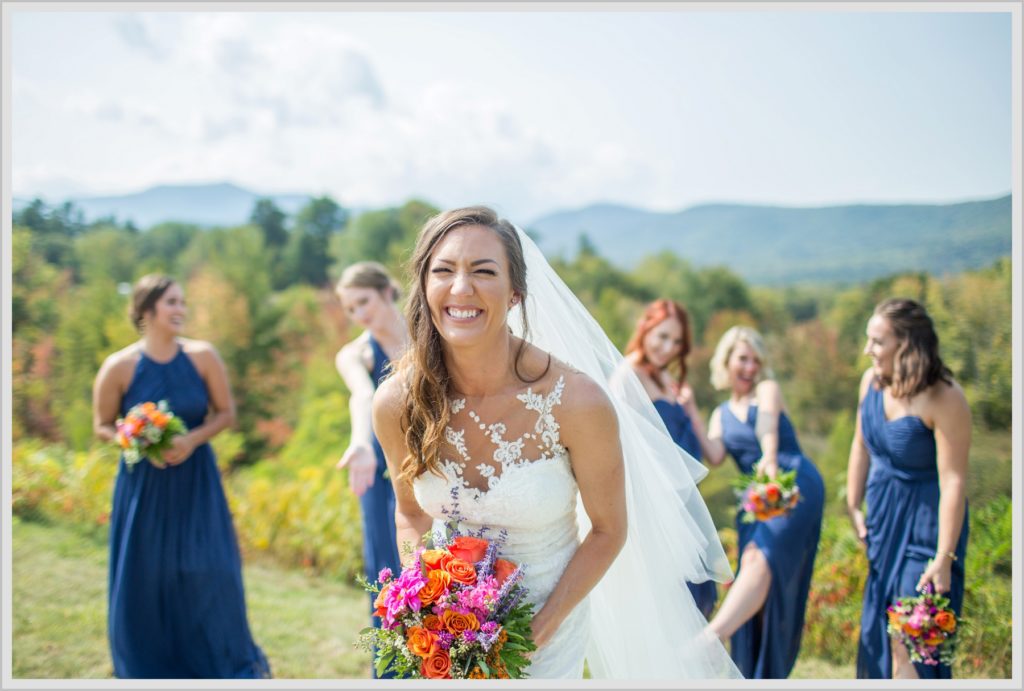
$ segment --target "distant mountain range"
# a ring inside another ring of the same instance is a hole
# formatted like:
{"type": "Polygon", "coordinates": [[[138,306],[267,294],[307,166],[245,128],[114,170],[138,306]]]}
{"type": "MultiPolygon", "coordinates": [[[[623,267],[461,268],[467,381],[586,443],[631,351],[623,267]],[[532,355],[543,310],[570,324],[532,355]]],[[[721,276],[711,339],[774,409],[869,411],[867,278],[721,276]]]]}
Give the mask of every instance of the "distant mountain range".
{"type": "Polygon", "coordinates": [[[809,208],[722,204],[702,205],[672,213],[660,213],[621,206],[602,204],[546,215],[529,225],[547,255],[575,256],[581,235],[585,235],[600,254],[619,266],[631,267],[644,257],[666,249],[698,266],[724,265],[754,284],[778,284],[804,282],[860,281],[901,271],[924,270],[938,275],[986,266],[1012,251],[1011,199],[1009,195],[995,199],[944,205],[855,205],[809,208]]]}
{"type": "MultiPolygon", "coordinates": [[[[1011,252],[1011,196],[993,199],[952,204],[851,205],[809,208],[729,204],[700,205],[676,212],[656,212],[619,205],[600,204],[548,214],[525,226],[538,235],[541,248],[550,256],[574,257],[584,234],[599,253],[621,268],[632,268],[644,257],[667,249],[697,266],[724,265],[753,284],[812,282],[861,281],[900,271],[925,270],[938,275],[982,267],[1011,252]]],[[[110,215],[144,229],[164,221],[181,221],[206,226],[230,226],[246,222],[257,199],[268,196],[284,213],[293,214],[309,200],[310,195],[262,195],[228,183],[200,185],[160,185],[135,194],[69,199],[90,221],[110,215]]],[[[30,200],[15,198],[15,210],[30,200]]]]}
{"type": "MultiPolygon", "coordinates": [[[[262,195],[229,183],[210,184],[161,185],[136,193],[114,196],[73,198],[59,202],[70,201],[82,211],[87,221],[113,216],[120,222],[131,221],[138,227],[144,229],[165,221],[180,221],[206,226],[230,226],[246,223],[258,198],[269,197],[284,213],[293,214],[309,200],[310,195],[262,195]]],[[[16,198],[13,205],[16,210],[31,200],[16,198]]],[[[55,200],[46,200],[50,203],[59,203],[55,200]]]]}

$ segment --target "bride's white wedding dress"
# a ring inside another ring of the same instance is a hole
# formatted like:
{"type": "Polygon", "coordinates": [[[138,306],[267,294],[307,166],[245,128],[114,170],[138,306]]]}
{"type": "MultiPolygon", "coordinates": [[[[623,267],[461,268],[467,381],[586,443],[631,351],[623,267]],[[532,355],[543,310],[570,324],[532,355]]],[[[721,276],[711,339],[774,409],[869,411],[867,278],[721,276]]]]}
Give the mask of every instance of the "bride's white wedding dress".
{"type": "MultiPolygon", "coordinates": [[[[695,485],[708,470],[675,444],[642,385],[596,321],[551,268],[533,241],[519,230],[527,271],[528,293],[508,315],[512,332],[602,385],[616,411],[623,453],[628,530],[625,545],[602,579],[564,622],[548,644],[533,654],[528,672],[534,678],[580,678],[584,657],[594,678],[667,680],[741,677],[718,638],[704,634],[706,623],[695,604],[685,581],[728,580],[733,574],[706,506],[695,485]],[[526,334],[519,316],[527,316],[531,331],[526,334]]],[[[526,567],[524,581],[540,610],[591,524],[580,501],[567,450],[561,445],[557,417],[566,380],[548,378],[548,383],[524,387],[519,397],[475,402],[453,400],[441,478],[428,471],[412,483],[417,500],[439,527],[457,500],[464,532],[488,528],[490,538],[506,531],[505,557],[526,567]]]]}
{"type": "MultiPolygon", "coordinates": [[[[525,567],[524,582],[536,612],[545,601],[580,543],[576,512],[578,490],[566,449],[561,446],[555,411],[560,402],[565,381],[561,376],[550,392],[536,393],[531,387],[518,397],[522,409],[508,412],[502,421],[486,420],[467,408],[465,398],[452,401],[453,418],[447,434],[449,457],[443,460],[443,478],[428,472],[418,477],[413,486],[416,498],[425,511],[435,519],[435,530],[440,530],[450,514],[456,509],[461,519],[460,532],[476,534],[483,527],[486,538],[496,539],[503,529],[507,534],[500,556],[525,567]]],[[[532,678],[581,678],[587,641],[588,610],[585,601],[565,620],[549,643],[533,654],[528,672],[532,678]]]]}

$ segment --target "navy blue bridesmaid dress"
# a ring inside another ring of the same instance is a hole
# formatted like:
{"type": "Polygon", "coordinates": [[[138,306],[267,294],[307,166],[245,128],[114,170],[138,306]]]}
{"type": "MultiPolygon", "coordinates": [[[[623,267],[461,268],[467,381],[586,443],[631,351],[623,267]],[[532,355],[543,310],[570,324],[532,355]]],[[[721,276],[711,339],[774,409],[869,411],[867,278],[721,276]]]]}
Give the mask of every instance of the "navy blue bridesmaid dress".
{"type": "MultiPolygon", "coordinates": [[[[702,451],[700,443],[689,416],[684,407],[677,401],[666,399],[655,399],[654,404],[656,409],[676,444],[686,451],[697,460],[702,460],[702,451]]],[[[714,581],[709,580],[699,583],[686,583],[698,608],[706,619],[710,617],[717,599],[717,589],[714,581]]]]}
{"type": "MultiPolygon", "coordinates": [[[[268,661],[253,639],[248,626],[239,549],[212,448],[204,442],[182,464],[159,469],[142,460],[129,472],[122,458],[116,480],[111,514],[108,609],[108,633],[115,675],[120,678],[262,678],[271,676],[268,661]]],[[[141,402],[167,400],[170,408],[191,429],[201,425],[208,412],[208,390],[189,357],[181,348],[169,362],[157,362],[142,353],[121,404],[121,415],[141,402]]]]}
{"type": "MultiPolygon", "coordinates": [[[[363,553],[366,578],[371,582],[376,580],[381,569],[389,567],[396,576],[400,573],[401,565],[396,539],[395,510],[395,497],[391,481],[385,473],[387,469],[385,455],[379,442],[374,434],[372,444],[377,462],[374,482],[360,498],[363,527],[363,553]]],[[[373,366],[371,377],[376,388],[387,376],[388,358],[378,342],[370,334],[369,341],[373,354],[373,366]]],[[[376,628],[381,625],[380,618],[372,615],[375,595],[370,593],[371,622],[376,628]]],[[[383,678],[391,678],[390,673],[386,673],[383,678]]],[[[376,678],[375,668],[372,673],[376,678]]]]}
{"type": "MultiPolygon", "coordinates": [[[[857,678],[892,678],[892,669],[886,610],[897,598],[917,596],[916,585],[929,560],[934,557],[938,539],[939,488],[934,433],[918,416],[903,416],[890,421],[885,418],[883,392],[871,385],[860,406],[862,435],[870,456],[870,466],[866,485],[868,577],[865,586],[857,661],[857,678]]],[[[968,517],[965,511],[951,576],[950,604],[959,618],[962,606],[965,580],[964,563],[968,533],[968,517]]],[[[931,666],[915,662],[918,675],[926,679],[951,679],[951,668],[945,665],[931,666]]]]}
{"type": "MultiPolygon", "coordinates": [[[[803,631],[806,607],[820,535],[824,504],[824,483],[814,463],[803,454],[791,422],[785,413],[780,413],[778,429],[778,463],[780,471],[797,470],[796,481],[803,499],[788,514],[762,522],[741,523],[739,510],[736,519],[739,555],[752,540],[767,560],[772,576],[770,589],[763,609],[739,628],[731,639],[731,656],[744,677],[768,679],[788,677],[797,658],[803,631]]],[[[739,420],[725,402],[720,406],[724,445],[742,473],[750,474],[762,454],[755,430],[758,411],[756,405],[749,405],[746,422],[739,420]]]]}

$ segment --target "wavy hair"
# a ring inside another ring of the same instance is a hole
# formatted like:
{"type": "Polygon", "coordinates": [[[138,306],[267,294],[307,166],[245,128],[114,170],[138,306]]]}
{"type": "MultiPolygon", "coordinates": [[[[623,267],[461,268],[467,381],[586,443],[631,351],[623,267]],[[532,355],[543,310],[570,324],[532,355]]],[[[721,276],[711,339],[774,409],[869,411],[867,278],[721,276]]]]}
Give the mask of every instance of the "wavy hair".
{"type": "MultiPolygon", "coordinates": [[[[433,322],[426,296],[426,284],[432,255],[439,242],[455,229],[471,226],[483,226],[495,233],[505,248],[512,289],[522,303],[527,299],[526,265],[521,244],[515,227],[488,207],[475,206],[445,211],[427,220],[419,234],[409,267],[412,278],[411,293],[405,310],[411,341],[395,368],[405,387],[405,398],[401,421],[408,453],[401,463],[399,479],[410,482],[426,470],[440,475],[440,452],[452,414],[450,405],[451,381],[443,356],[442,339],[433,322]]],[[[519,371],[520,361],[527,342],[528,326],[525,306],[521,311],[524,338],[516,350],[514,361],[515,375],[525,382],[537,381],[546,374],[550,365],[535,379],[527,379],[519,371]]]]}
{"type": "Polygon", "coordinates": [[[658,373],[660,368],[651,363],[643,347],[643,342],[649,332],[665,320],[674,319],[679,323],[682,331],[682,342],[680,351],[675,361],[679,368],[677,383],[681,385],[686,380],[687,370],[686,360],[692,348],[689,316],[686,310],[677,302],[667,299],[658,299],[648,304],[638,321],[634,331],[626,347],[626,355],[636,351],[640,353],[640,366],[651,378],[660,391],[665,391],[658,373]]]}
{"type": "Polygon", "coordinates": [[[734,348],[741,342],[748,344],[755,352],[761,364],[754,384],[766,379],[774,379],[774,374],[768,363],[767,352],[762,336],[753,328],[746,326],[733,326],[724,333],[720,339],[710,360],[711,384],[717,390],[726,390],[729,386],[728,361],[734,348]]]}
{"type": "Polygon", "coordinates": [[[898,342],[894,356],[892,377],[878,377],[880,385],[889,387],[893,396],[897,398],[909,398],[925,390],[939,381],[953,384],[952,372],[943,362],[939,354],[939,341],[931,318],[921,304],[908,298],[889,298],[878,304],[873,313],[887,321],[898,342]]]}

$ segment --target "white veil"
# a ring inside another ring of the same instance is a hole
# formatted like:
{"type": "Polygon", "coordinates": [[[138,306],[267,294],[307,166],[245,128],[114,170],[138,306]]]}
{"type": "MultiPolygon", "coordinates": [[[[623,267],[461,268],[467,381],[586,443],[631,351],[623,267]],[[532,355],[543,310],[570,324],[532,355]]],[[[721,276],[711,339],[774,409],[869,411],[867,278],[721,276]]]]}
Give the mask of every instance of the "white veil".
{"type": "MultiPolygon", "coordinates": [[[[613,402],[618,416],[624,457],[628,529],[625,546],[600,582],[589,594],[590,633],[586,659],[594,678],[635,679],[737,678],[741,676],[718,638],[704,633],[705,622],[684,582],[727,581],[733,574],[706,506],[695,484],[708,473],[705,467],[675,444],[638,378],[589,312],[553,270],[534,242],[517,228],[526,261],[528,296],[523,302],[529,325],[528,341],[583,372],[603,386],[613,402]]],[[[590,530],[590,522],[579,501],[578,516],[581,538],[590,530]]],[[[508,321],[517,335],[522,336],[520,315],[512,313],[508,321]]]]}

